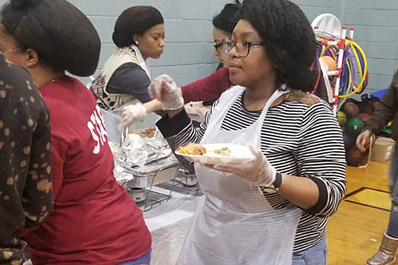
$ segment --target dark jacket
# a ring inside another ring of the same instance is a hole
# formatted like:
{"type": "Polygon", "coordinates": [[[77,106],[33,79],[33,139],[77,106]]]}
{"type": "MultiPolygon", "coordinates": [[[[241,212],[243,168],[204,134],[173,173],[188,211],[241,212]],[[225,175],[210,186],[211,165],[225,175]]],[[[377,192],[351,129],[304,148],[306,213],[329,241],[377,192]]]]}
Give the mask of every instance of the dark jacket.
{"type": "Polygon", "coordinates": [[[0,190],[0,264],[21,264],[29,258],[29,250],[26,243],[18,237],[20,232],[25,229],[40,225],[47,218],[53,207],[51,173],[51,133],[49,112],[37,88],[28,72],[19,67],[5,61],[4,57],[0,54],[0,190]]]}
{"type": "Polygon", "coordinates": [[[394,75],[391,83],[386,93],[381,100],[371,117],[366,123],[363,130],[368,129],[373,133],[377,133],[386,126],[388,122],[392,120],[392,138],[398,143],[398,70],[394,75]]]}

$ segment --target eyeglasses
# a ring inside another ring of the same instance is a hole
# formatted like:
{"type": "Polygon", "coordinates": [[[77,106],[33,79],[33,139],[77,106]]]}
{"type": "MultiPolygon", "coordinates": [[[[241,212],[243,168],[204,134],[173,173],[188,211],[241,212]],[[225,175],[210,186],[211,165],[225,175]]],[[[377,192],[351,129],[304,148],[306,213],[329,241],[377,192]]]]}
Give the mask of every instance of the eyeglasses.
{"type": "Polygon", "coordinates": [[[230,41],[226,41],[223,46],[224,47],[224,51],[225,53],[229,53],[232,48],[235,48],[237,54],[241,57],[246,57],[249,55],[251,47],[254,46],[262,46],[265,44],[262,42],[250,42],[246,41],[242,42],[230,41]]]}
{"type": "MultiPolygon", "coordinates": [[[[218,49],[222,46],[225,47],[226,40],[224,38],[220,43],[213,45],[215,49],[216,50],[220,50],[218,49]]],[[[224,49],[225,51],[225,48],[224,49]]]]}

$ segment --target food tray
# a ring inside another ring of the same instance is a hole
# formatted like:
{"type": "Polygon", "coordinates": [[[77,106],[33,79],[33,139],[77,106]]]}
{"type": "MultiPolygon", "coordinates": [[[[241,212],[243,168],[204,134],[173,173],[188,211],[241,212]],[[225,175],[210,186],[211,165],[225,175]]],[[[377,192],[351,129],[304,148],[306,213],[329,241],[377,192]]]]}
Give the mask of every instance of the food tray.
{"type": "Polygon", "coordinates": [[[125,168],[127,172],[128,172],[134,176],[134,179],[130,181],[127,186],[134,188],[149,188],[154,185],[174,179],[179,166],[178,160],[173,156],[169,156],[168,158],[156,161],[152,163],[139,167],[129,168],[125,168]]]}
{"type": "Polygon", "coordinates": [[[171,197],[172,189],[166,189],[165,194],[160,193],[152,190],[153,186],[159,184],[170,181],[174,181],[176,175],[179,167],[179,162],[174,155],[171,155],[164,159],[158,160],[140,167],[124,167],[128,173],[134,176],[133,180],[129,181],[126,188],[130,195],[139,207],[146,211],[150,210],[154,205],[159,204],[163,201],[167,201],[171,197]]]}
{"type": "Polygon", "coordinates": [[[154,173],[156,173],[162,170],[164,170],[168,168],[174,167],[179,165],[179,161],[176,159],[174,155],[169,155],[168,157],[163,159],[154,161],[151,163],[141,166],[137,167],[127,168],[129,172],[130,172],[135,176],[143,176],[147,174],[154,173]]]}

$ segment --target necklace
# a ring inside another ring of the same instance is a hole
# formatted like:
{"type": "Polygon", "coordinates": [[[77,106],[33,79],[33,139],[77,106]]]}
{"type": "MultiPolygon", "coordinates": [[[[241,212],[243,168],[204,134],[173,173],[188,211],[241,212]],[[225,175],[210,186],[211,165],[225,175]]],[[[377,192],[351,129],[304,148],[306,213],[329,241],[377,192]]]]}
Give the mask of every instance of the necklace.
{"type": "Polygon", "coordinates": [[[57,81],[65,76],[66,75],[62,75],[62,76],[52,78],[47,81],[43,84],[42,83],[41,87],[53,82],[57,81]]]}

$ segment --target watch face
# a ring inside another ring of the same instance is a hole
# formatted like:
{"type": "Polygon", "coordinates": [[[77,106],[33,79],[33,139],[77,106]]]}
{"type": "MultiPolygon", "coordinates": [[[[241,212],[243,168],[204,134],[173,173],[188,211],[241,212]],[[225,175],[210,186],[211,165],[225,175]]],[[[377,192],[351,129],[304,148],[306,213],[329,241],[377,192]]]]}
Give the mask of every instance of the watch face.
{"type": "Polygon", "coordinates": [[[276,177],[274,183],[272,184],[273,188],[278,189],[279,189],[279,188],[281,185],[282,177],[281,173],[277,172],[276,175],[276,177]]]}

